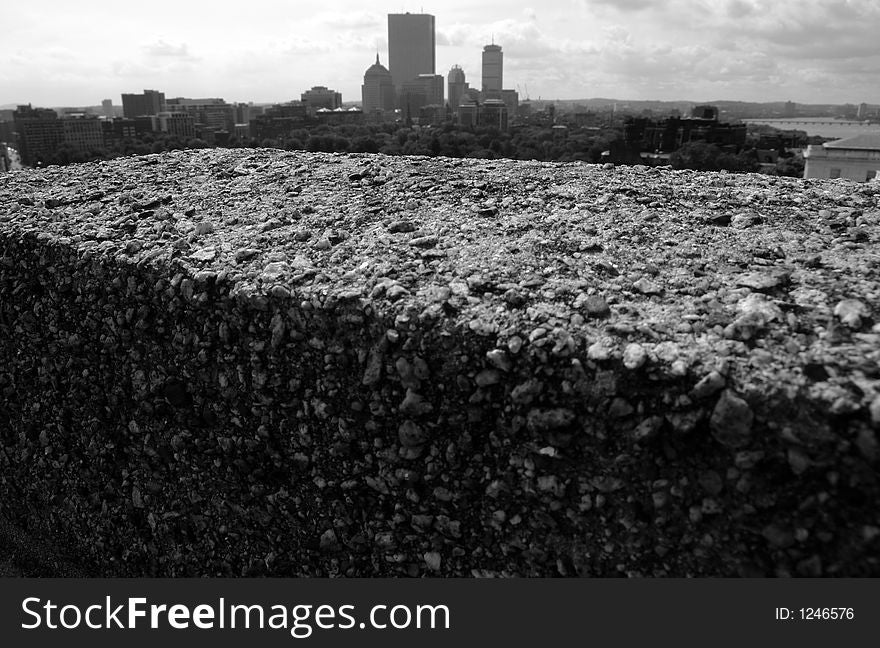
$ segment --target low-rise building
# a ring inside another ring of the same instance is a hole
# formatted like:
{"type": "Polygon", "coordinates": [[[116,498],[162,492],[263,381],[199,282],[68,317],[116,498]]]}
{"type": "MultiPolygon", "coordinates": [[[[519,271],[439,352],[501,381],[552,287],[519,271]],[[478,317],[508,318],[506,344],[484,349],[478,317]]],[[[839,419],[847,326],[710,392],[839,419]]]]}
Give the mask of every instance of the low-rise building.
{"type": "Polygon", "coordinates": [[[133,119],[136,134],[138,135],[155,132],[159,130],[158,120],[157,120],[156,116],[146,115],[141,115],[133,119]]]}
{"type": "Polygon", "coordinates": [[[508,108],[501,99],[487,99],[480,105],[478,122],[481,126],[497,128],[502,131],[506,131],[508,127],[508,108]]]}
{"type": "Polygon", "coordinates": [[[493,127],[505,132],[508,128],[509,122],[509,109],[501,99],[489,99],[479,102],[469,99],[464,99],[459,107],[458,119],[459,125],[466,128],[481,127],[493,127]]]}
{"type": "Polygon", "coordinates": [[[167,99],[167,112],[186,113],[191,115],[195,124],[212,127],[217,130],[228,130],[234,127],[235,120],[235,112],[234,107],[221,98],[190,98],[179,97],[167,99]]]}
{"type": "Polygon", "coordinates": [[[332,110],[325,108],[318,109],[315,113],[315,117],[319,123],[336,124],[353,124],[362,123],[364,118],[363,111],[359,108],[354,106],[347,109],[342,107],[332,110]]]}
{"type": "Polygon", "coordinates": [[[276,104],[268,108],[260,115],[253,118],[249,125],[251,138],[254,138],[261,142],[265,139],[272,139],[287,136],[295,129],[307,126],[310,122],[309,109],[307,105],[301,102],[293,101],[281,104],[276,104]]]}
{"type": "Polygon", "coordinates": [[[105,147],[109,147],[115,142],[127,139],[135,139],[137,135],[136,124],[135,119],[123,118],[113,118],[115,119],[105,120],[101,122],[105,147]]]}
{"type": "Polygon", "coordinates": [[[652,152],[672,152],[691,142],[700,141],[737,150],[743,147],[746,141],[747,125],[720,122],[718,118],[718,110],[715,106],[695,106],[689,117],[684,118],[673,116],[660,120],[656,120],[644,117],[627,117],[624,124],[624,140],[631,149],[652,152]]]}
{"type": "Polygon", "coordinates": [[[192,114],[185,112],[174,112],[166,111],[158,114],[155,118],[153,130],[164,132],[174,135],[184,140],[191,139],[196,137],[195,124],[192,114]]]}
{"type": "Polygon", "coordinates": [[[330,110],[334,110],[342,106],[342,94],[325,86],[315,86],[301,94],[301,101],[313,111],[323,108],[330,110]]]}
{"type": "Polygon", "coordinates": [[[804,153],[805,163],[804,178],[842,178],[862,182],[876,179],[880,170],[880,132],[856,135],[852,137],[817,145],[809,145],[804,153]]]}

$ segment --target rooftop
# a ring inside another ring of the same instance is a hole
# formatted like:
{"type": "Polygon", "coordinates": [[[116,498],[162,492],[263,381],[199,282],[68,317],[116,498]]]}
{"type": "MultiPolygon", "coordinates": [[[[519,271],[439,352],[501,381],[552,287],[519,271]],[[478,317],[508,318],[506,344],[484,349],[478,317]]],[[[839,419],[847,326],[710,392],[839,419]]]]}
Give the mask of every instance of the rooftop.
{"type": "Polygon", "coordinates": [[[823,144],[824,148],[837,149],[879,150],[880,150],[880,130],[876,133],[866,133],[830,142],[823,144]]]}

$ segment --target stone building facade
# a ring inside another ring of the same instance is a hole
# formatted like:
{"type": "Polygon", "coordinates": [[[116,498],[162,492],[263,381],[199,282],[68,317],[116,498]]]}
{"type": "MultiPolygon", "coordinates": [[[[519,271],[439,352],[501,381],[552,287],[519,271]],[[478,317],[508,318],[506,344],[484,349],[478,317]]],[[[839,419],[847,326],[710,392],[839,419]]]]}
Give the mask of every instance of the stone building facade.
{"type": "Polygon", "coordinates": [[[843,178],[860,182],[876,180],[880,166],[880,132],[868,134],[861,134],[853,137],[817,145],[809,145],[804,153],[805,164],[804,178],[843,178]]]}

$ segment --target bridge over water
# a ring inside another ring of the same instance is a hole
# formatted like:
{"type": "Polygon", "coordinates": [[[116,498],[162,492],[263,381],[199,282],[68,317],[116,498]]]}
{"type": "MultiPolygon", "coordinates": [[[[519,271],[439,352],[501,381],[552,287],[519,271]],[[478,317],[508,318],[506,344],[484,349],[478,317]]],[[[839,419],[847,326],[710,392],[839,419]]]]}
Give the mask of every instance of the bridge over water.
{"type": "Polygon", "coordinates": [[[747,123],[793,126],[847,126],[869,128],[880,128],[880,124],[874,124],[867,122],[851,120],[842,120],[827,118],[816,118],[786,119],[783,118],[779,119],[743,119],[742,122],[747,123]]]}

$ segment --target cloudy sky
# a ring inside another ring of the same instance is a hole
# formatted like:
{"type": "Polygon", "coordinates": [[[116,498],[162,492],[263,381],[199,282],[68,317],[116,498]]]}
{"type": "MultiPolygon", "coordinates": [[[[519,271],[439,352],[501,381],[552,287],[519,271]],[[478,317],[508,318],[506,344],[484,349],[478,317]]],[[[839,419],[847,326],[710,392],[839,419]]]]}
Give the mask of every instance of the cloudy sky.
{"type": "Polygon", "coordinates": [[[363,72],[375,59],[376,50],[387,66],[387,13],[423,11],[437,16],[437,72],[445,76],[453,63],[463,66],[470,85],[480,87],[480,50],[493,38],[504,50],[504,85],[543,99],[610,97],[619,99],[793,101],[801,103],[880,103],[880,0],[434,0],[363,3],[359,1],[301,2],[290,0],[210,1],[151,0],[140,5],[42,0],[35,2],[8,2],[0,12],[5,28],[0,38],[0,104],[27,103],[44,106],[95,105],[107,97],[120,104],[120,94],[149,88],[164,91],[168,97],[222,97],[229,101],[273,102],[293,99],[313,85],[325,85],[342,92],[344,101],[359,100],[363,72]]]}

